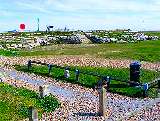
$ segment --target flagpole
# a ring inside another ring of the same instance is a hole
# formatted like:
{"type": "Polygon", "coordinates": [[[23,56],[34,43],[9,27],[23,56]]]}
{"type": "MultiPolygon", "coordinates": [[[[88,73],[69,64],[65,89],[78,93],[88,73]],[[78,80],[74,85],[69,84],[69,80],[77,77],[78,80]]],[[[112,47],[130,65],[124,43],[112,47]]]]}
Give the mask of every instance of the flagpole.
{"type": "Polygon", "coordinates": [[[38,28],[38,30],[37,30],[39,33],[39,17],[37,20],[38,28]]]}

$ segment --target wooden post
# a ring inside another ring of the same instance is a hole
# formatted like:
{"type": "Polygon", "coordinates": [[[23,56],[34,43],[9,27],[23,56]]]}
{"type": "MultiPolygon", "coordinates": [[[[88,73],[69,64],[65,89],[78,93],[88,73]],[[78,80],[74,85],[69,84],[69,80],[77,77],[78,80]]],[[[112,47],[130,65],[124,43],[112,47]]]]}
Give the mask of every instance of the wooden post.
{"type": "Polygon", "coordinates": [[[48,85],[44,85],[43,89],[44,87],[44,94],[43,92],[44,96],[47,95],[48,97],[49,93],[49,89],[48,91],[49,85],[47,84],[48,85]]]}
{"type": "Polygon", "coordinates": [[[49,94],[49,90],[48,89],[49,85],[45,85],[42,87],[43,86],[39,86],[39,93],[41,98],[45,97],[44,96],[49,94]]]}
{"type": "Polygon", "coordinates": [[[76,75],[75,80],[78,81],[79,81],[79,75],[80,73],[78,69],[76,69],[75,74],[76,75]]]}
{"type": "Polygon", "coordinates": [[[39,86],[39,93],[41,98],[43,98],[44,94],[43,87],[41,86],[39,86]]]}
{"type": "Polygon", "coordinates": [[[30,70],[31,64],[31,60],[29,60],[28,63],[27,67],[28,65],[28,72],[30,70]]]}
{"type": "Polygon", "coordinates": [[[158,81],[158,98],[160,98],[160,78],[158,81]]]}
{"type": "Polygon", "coordinates": [[[49,74],[49,76],[52,68],[52,65],[50,64],[48,64],[48,68],[49,74]]]}
{"type": "Polygon", "coordinates": [[[3,80],[4,79],[0,78],[0,82],[3,82],[3,80]]]}
{"type": "Polygon", "coordinates": [[[31,106],[29,109],[29,121],[38,121],[38,111],[36,109],[31,106]]]}
{"type": "Polygon", "coordinates": [[[149,87],[148,83],[145,83],[143,86],[143,96],[144,98],[148,96],[147,93],[149,87]]]}
{"type": "Polygon", "coordinates": [[[99,112],[100,116],[106,117],[105,110],[106,112],[106,90],[102,85],[102,87],[99,91],[99,112]]]}

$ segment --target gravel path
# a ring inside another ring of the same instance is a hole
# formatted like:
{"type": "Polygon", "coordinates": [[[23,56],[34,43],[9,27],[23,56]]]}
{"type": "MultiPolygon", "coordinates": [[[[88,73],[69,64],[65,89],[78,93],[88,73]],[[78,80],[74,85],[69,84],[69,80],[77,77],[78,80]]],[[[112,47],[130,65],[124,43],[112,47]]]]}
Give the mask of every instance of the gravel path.
{"type": "MultiPolygon", "coordinates": [[[[91,57],[81,56],[56,56],[38,57],[8,57],[0,56],[0,63],[5,63],[10,65],[19,64],[23,64],[21,65],[27,64],[27,62],[29,59],[39,61],[53,64],[62,65],[67,65],[82,66],[86,66],[103,67],[110,67],[125,68],[129,67],[129,64],[134,61],[132,60],[121,60],[103,59],[95,58],[91,57]]],[[[153,70],[160,71],[160,63],[159,63],[141,62],[142,66],[142,68],[150,70],[153,70]]]]}
{"type": "MultiPolygon", "coordinates": [[[[49,92],[56,96],[60,101],[62,103],[61,107],[54,112],[51,113],[47,116],[45,113],[43,116],[43,121],[51,120],[56,121],[60,120],[61,121],[100,121],[104,120],[103,117],[95,116],[97,114],[98,110],[98,92],[91,89],[85,88],[80,86],[67,83],[57,82],[57,81],[50,78],[45,78],[41,76],[37,76],[34,74],[29,74],[21,72],[18,72],[12,68],[8,68],[4,67],[0,69],[1,75],[5,76],[7,77],[3,78],[6,82],[19,87],[24,86],[33,90],[39,91],[38,90],[38,86],[43,85],[49,84],[49,92]]],[[[160,100],[159,98],[155,99],[151,99],[147,98],[143,99],[131,98],[123,96],[117,94],[107,93],[107,100],[106,105],[107,107],[108,117],[105,121],[116,121],[121,119],[124,120],[130,120],[134,119],[139,120],[146,120],[148,121],[153,119],[158,121],[158,118],[160,118],[160,112],[159,108],[160,108],[159,104],[160,100]],[[155,105],[156,109],[152,107],[152,111],[150,110],[146,111],[146,109],[143,108],[147,106],[147,105],[151,105],[149,106],[155,105]],[[133,117],[129,117],[134,111],[142,112],[137,114],[137,112],[133,117]],[[145,112],[149,112],[153,113],[151,117],[145,112]],[[144,110],[141,111],[141,109],[144,109],[144,110]],[[146,119],[143,118],[146,117],[146,119]]]]}
{"type": "MultiPolygon", "coordinates": [[[[20,72],[18,72],[12,68],[6,68],[4,67],[0,69],[0,78],[6,82],[15,86],[20,87],[24,87],[33,90],[38,91],[38,86],[42,85],[49,84],[49,92],[56,96],[60,100],[61,104],[62,104],[60,108],[53,112],[49,114],[43,114],[43,121],[66,121],[100,121],[104,120],[103,117],[95,116],[98,111],[98,92],[91,89],[85,88],[80,86],[67,83],[58,82],[50,78],[45,78],[41,76],[37,76],[33,74],[29,74],[20,72]]],[[[105,121],[129,120],[131,121],[135,120],[140,121],[153,121],[151,120],[158,121],[160,118],[160,98],[154,99],[143,99],[131,98],[110,93],[107,93],[107,101],[106,103],[107,107],[108,117],[105,121]]],[[[74,56],[42,57],[8,57],[0,56],[0,63],[12,65],[17,64],[22,64],[22,65],[26,64],[29,59],[53,64],[62,65],[87,66],[108,67],[127,68],[132,61],[133,60],[116,60],[98,59],[90,57],[80,56],[74,56]]],[[[141,62],[142,64],[142,68],[152,70],[160,71],[160,63],[141,62]]]]}

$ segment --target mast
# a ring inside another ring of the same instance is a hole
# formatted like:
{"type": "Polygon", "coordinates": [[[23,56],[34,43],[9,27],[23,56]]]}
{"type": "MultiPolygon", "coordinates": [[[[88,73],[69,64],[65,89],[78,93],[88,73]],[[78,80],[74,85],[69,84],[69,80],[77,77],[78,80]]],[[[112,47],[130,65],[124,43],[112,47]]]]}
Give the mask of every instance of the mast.
{"type": "Polygon", "coordinates": [[[38,17],[37,22],[38,27],[37,31],[39,31],[39,19],[38,17]]]}

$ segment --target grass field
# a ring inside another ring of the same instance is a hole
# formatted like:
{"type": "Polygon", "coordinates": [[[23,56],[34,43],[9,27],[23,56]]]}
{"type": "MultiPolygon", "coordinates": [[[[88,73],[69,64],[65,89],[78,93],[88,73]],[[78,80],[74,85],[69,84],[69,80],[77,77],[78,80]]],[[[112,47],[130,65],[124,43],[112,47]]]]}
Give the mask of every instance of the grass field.
{"type": "Polygon", "coordinates": [[[147,35],[152,36],[156,36],[160,37],[160,32],[143,32],[147,35]]]}
{"type": "Polygon", "coordinates": [[[28,118],[29,114],[28,110],[30,106],[36,107],[38,109],[39,117],[40,118],[42,113],[45,111],[54,111],[57,107],[58,109],[59,103],[55,97],[51,96],[47,96],[43,98],[39,98],[38,94],[34,92],[27,89],[21,88],[16,88],[7,84],[1,83],[0,84],[0,120],[3,121],[16,121],[28,118]],[[46,104],[49,104],[49,106],[46,106],[46,104]],[[52,107],[49,107],[50,106],[52,107]]]}
{"type": "MultiPolygon", "coordinates": [[[[115,68],[109,68],[91,67],[71,67],[71,70],[75,70],[76,68],[80,70],[81,73],[81,71],[86,72],[92,72],[97,73],[101,75],[110,76],[115,78],[118,80],[112,80],[111,82],[111,86],[110,91],[114,93],[118,93],[120,94],[129,96],[134,97],[142,97],[142,94],[141,89],[131,87],[126,83],[121,81],[128,81],[129,79],[129,69],[123,68],[119,69],[115,68]],[[116,81],[119,80],[121,80],[120,81],[116,81]]],[[[65,79],[63,75],[64,75],[64,69],[56,68],[53,67],[51,73],[51,77],[58,80],[71,83],[75,83],[86,87],[93,88],[101,78],[85,74],[81,74],[80,72],[79,81],[76,81],[75,78],[75,73],[74,71],[70,71],[70,73],[71,77],[69,79],[65,79]]],[[[32,70],[28,71],[27,66],[22,66],[16,65],[15,67],[18,71],[22,71],[27,72],[38,74],[38,75],[49,76],[48,74],[48,70],[47,66],[38,66],[34,65],[32,66],[32,70]]],[[[153,71],[143,70],[142,69],[141,74],[140,82],[145,83],[145,82],[149,82],[160,76],[160,73],[153,71]]],[[[156,88],[151,88],[149,91],[149,96],[152,97],[156,97],[156,88]]]]}
{"type": "MultiPolygon", "coordinates": [[[[160,40],[156,40],[158,41],[147,41],[135,43],[126,43],[120,44],[116,43],[104,44],[87,44],[67,45],[63,45],[63,44],[48,46],[40,47],[30,50],[26,50],[16,51],[18,56],[37,56],[42,55],[40,56],[55,55],[88,55],[92,56],[96,58],[106,58],[111,59],[109,58],[116,59],[130,59],[142,61],[155,62],[159,62],[160,60],[160,40]]],[[[0,50],[0,54],[2,55],[9,56],[13,56],[12,51],[4,50],[0,50]]]]}

